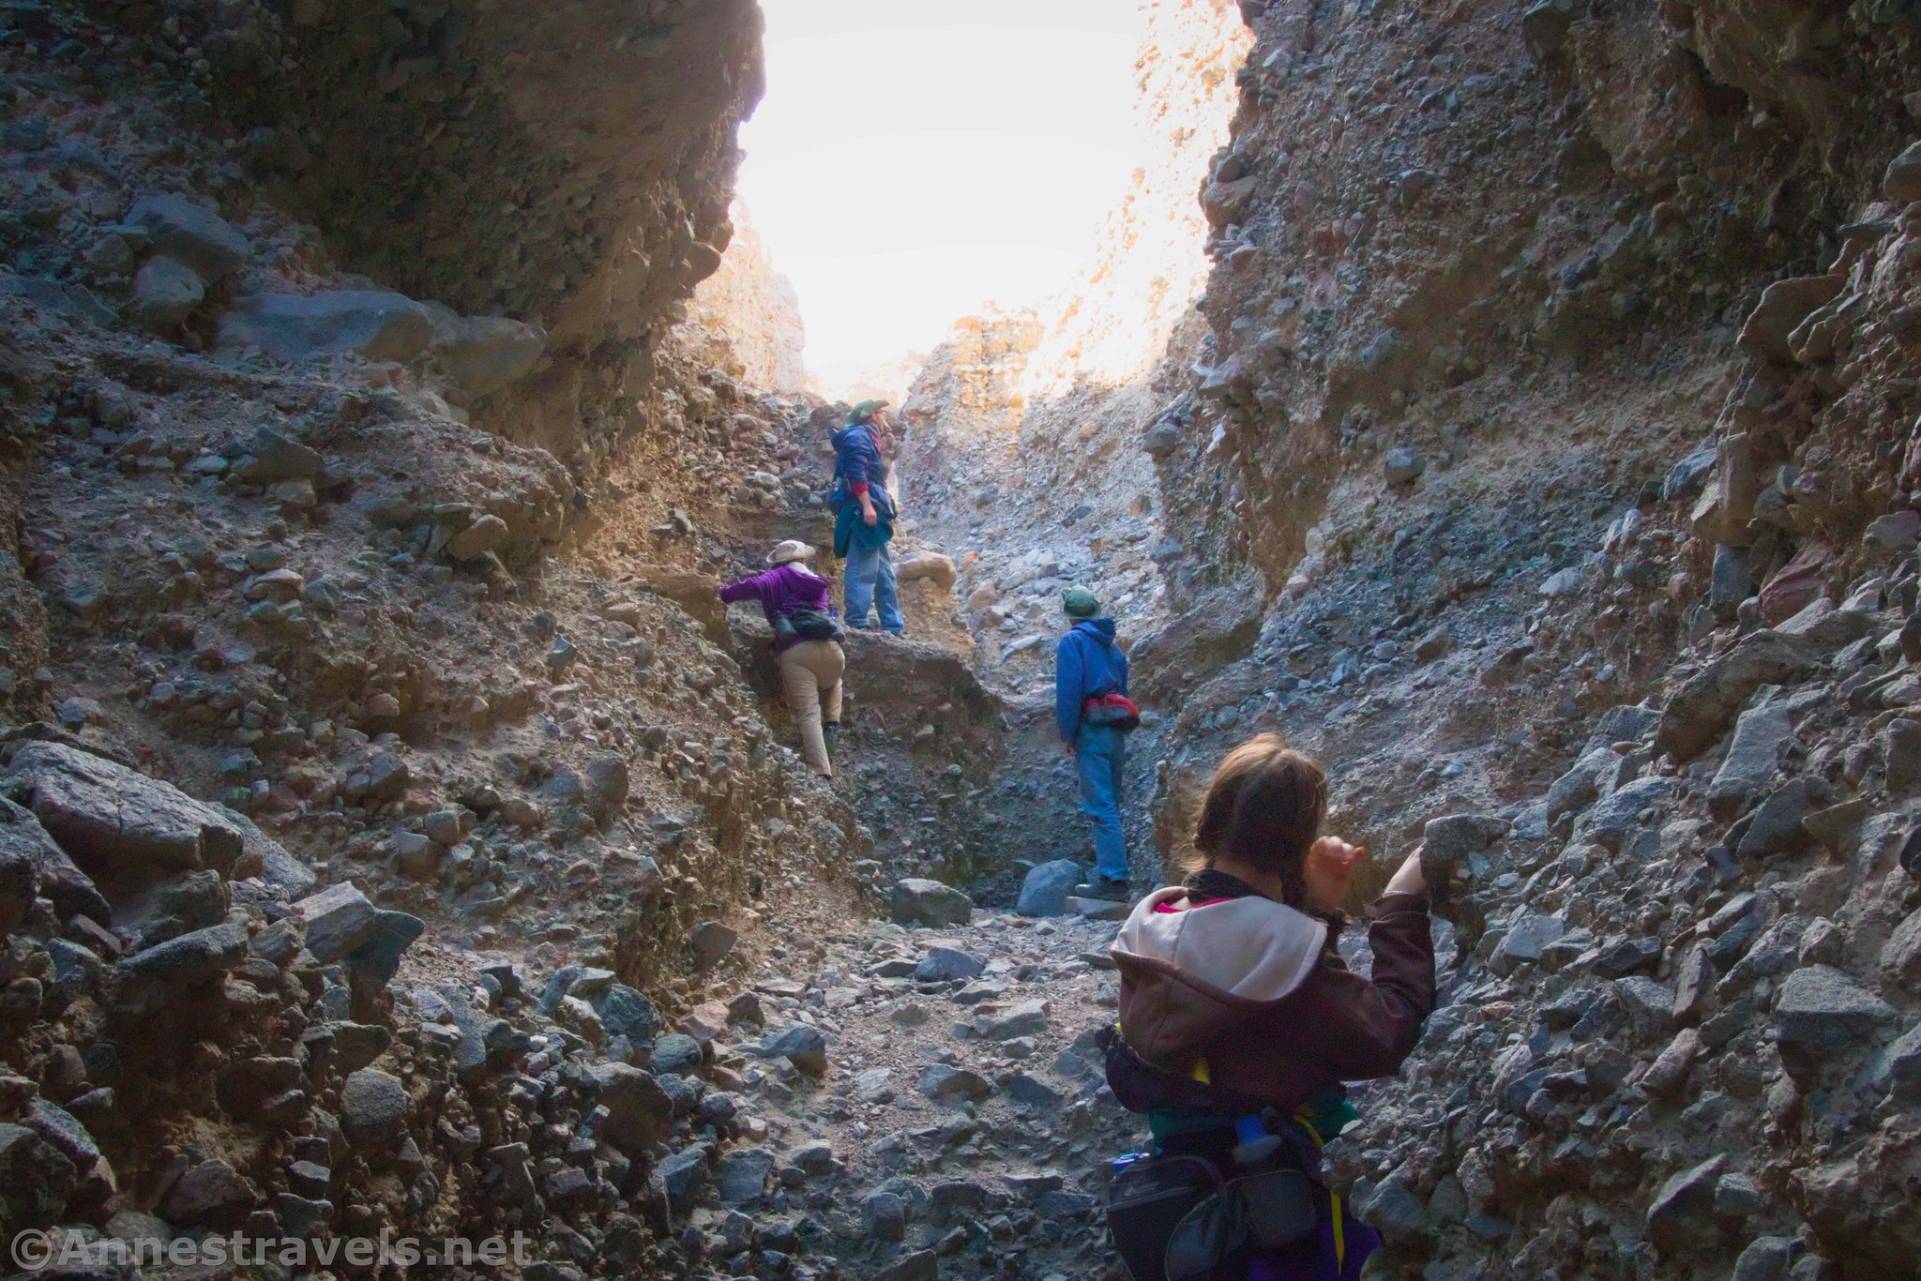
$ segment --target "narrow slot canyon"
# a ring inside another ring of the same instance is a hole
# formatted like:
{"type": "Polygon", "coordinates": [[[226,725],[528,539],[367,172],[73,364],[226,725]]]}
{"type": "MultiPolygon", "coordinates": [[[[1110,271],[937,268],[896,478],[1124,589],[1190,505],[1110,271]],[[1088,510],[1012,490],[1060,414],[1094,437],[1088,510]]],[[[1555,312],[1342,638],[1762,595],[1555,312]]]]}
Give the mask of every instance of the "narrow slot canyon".
{"type": "Polygon", "coordinates": [[[847,140],[784,137],[782,60],[829,28],[827,0],[598,0],[530,7],[471,0],[10,0],[0,15],[0,1183],[1,1275],[70,1278],[676,1277],[707,1281],[1120,1281],[1104,1213],[1115,1161],[1151,1140],[1106,1084],[1097,1032],[1117,1020],[1116,932],[1131,905],[1083,896],[1095,849],[1055,716],[1063,592],[1086,588],[1116,624],[1145,722],[1128,737],[1121,806],[1134,894],[1181,881],[1215,763],[1270,730],[1326,766],[1329,831],[1365,847],[1339,951],[1366,973],[1369,904],[1417,848],[1433,888],[1437,1003],[1399,1073],[1350,1088],[1358,1120],[1324,1150],[1325,1179],[1382,1238],[1368,1281],[1900,1281],[1921,1253],[1921,131],[1920,22],[1906,4],[1789,5],[1779,0],[1118,0],[1094,27],[1029,14],[1058,44],[973,67],[974,14],[903,5],[883,23],[945,31],[952,63],[887,73],[1061,108],[1030,127],[1068,185],[1105,155],[1066,118],[1085,62],[1129,99],[1125,159],[1098,224],[1059,234],[1023,157],[953,133],[930,158],[899,143],[914,109],[871,67],[872,131],[911,175],[947,156],[949,189],[825,166],[847,140]],[[880,399],[904,636],[851,628],[831,780],[807,766],[762,611],[718,596],[794,539],[844,600],[830,499],[836,429],[880,399]],[[965,197],[1028,213],[1075,249],[1052,287],[913,326],[969,268],[936,225],[965,197]],[[870,248],[898,299],[822,251],[794,252],[793,208],[848,203],[863,190],[899,232],[870,248]],[[900,265],[949,256],[944,284],[900,265]]]}

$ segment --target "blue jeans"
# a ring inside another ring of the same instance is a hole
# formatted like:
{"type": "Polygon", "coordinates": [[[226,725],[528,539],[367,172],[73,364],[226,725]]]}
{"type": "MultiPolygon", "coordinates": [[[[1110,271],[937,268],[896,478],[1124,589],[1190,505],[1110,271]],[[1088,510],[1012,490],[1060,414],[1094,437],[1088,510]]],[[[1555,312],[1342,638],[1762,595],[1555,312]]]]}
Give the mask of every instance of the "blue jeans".
{"type": "Polygon", "coordinates": [[[844,615],[848,626],[864,629],[870,628],[869,607],[877,608],[880,627],[897,635],[904,633],[905,623],[900,609],[890,544],[884,543],[871,550],[852,547],[846,560],[844,574],[844,615]]]}
{"type": "Polygon", "coordinates": [[[1126,747],[1125,735],[1114,728],[1083,724],[1076,733],[1076,760],[1083,810],[1092,824],[1098,874],[1106,879],[1126,881],[1129,871],[1120,811],[1126,747]]]}

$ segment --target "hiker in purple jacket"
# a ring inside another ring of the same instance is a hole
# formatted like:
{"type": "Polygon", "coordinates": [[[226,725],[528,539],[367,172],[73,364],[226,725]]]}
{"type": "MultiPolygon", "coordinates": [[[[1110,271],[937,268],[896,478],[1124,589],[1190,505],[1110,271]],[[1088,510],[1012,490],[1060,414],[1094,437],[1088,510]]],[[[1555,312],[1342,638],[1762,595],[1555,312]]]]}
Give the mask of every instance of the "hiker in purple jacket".
{"type": "Polygon", "coordinates": [[[800,729],[804,758],[822,777],[833,778],[831,748],[840,728],[845,654],[836,639],[806,637],[793,630],[795,620],[831,619],[830,583],[801,564],[815,556],[815,548],[794,539],[778,544],[769,558],[773,568],[722,586],[718,595],[724,603],[757,600],[775,634],[773,645],[785,695],[800,729]]]}

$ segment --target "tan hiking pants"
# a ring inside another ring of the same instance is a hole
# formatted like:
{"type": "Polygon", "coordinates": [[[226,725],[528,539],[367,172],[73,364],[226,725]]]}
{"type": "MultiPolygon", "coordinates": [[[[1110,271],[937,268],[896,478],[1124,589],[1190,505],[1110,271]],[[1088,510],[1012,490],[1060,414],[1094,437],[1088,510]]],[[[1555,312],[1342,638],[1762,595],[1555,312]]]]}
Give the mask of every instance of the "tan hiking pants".
{"type": "Polygon", "coordinates": [[[833,777],[833,772],[823,732],[823,709],[826,722],[840,722],[842,709],[842,678],[845,666],[844,652],[838,643],[830,640],[803,640],[782,651],[777,660],[786,699],[800,728],[803,756],[822,776],[833,777]]]}

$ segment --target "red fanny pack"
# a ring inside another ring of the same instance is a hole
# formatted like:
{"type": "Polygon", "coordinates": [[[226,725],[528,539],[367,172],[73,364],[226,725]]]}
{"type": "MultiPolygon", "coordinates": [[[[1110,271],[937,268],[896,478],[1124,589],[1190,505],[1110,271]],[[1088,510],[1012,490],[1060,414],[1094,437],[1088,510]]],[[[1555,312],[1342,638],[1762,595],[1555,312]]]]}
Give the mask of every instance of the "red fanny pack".
{"type": "Polygon", "coordinates": [[[1082,709],[1083,719],[1089,724],[1108,727],[1127,732],[1137,728],[1141,722],[1140,708],[1130,698],[1116,691],[1090,697],[1085,700],[1082,709]]]}

